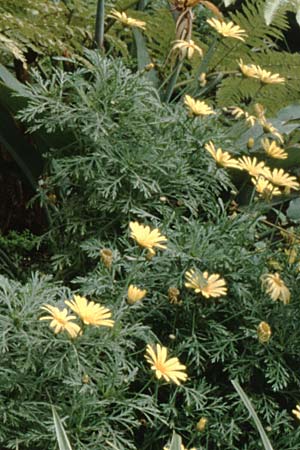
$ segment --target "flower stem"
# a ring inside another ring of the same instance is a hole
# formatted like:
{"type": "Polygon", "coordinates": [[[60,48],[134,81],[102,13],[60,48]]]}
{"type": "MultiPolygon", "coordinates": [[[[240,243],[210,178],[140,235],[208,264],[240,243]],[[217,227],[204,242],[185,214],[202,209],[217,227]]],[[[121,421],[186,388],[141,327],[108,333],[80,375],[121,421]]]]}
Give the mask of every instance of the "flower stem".
{"type": "Polygon", "coordinates": [[[100,50],[104,48],[104,16],[105,4],[105,0],[98,0],[97,7],[96,17],[95,30],[95,42],[97,46],[100,50]]]}

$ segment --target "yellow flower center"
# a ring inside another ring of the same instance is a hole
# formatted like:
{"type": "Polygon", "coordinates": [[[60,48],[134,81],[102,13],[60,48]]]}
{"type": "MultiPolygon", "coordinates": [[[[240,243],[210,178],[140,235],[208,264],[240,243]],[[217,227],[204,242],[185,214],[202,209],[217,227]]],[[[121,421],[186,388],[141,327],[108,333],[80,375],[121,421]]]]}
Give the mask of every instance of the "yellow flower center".
{"type": "Polygon", "coordinates": [[[166,374],[167,371],[165,366],[164,364],[160,362],[156,362],[155,366],[157,370],[164,374],[166,374]]]}

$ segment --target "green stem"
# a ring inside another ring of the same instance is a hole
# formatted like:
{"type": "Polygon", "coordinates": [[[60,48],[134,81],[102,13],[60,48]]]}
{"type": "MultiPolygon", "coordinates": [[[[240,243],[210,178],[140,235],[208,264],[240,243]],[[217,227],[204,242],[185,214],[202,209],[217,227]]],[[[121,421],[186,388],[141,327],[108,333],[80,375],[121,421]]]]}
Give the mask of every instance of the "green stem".
{"type": "Polygon", "coordinates": [[[176,66],[174,70],[169,83],[168,84],[164,100],[167,104],[169,102],[173,93],[177,79],[178,77],[183,64],[183,62],[182,60],[178,60],[176,64],[176,66]]]}
{"type": "Polygon", "coordinates": [[[100,50],[104,48],[104,28],[105,0],[98,0],[97,7],[96,17],[95,30],[95,42],[97,46],[100,50]]]}

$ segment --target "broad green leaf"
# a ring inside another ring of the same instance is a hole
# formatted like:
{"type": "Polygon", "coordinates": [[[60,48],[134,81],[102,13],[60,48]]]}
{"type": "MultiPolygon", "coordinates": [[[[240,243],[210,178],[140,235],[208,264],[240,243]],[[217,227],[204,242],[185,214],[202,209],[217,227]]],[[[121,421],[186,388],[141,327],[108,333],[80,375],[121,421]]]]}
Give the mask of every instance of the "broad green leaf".
{"type": "Polygon", "coordinates": [[[69,441],[61,420],[54,407],[53,405],[52,407],[53,419],[54,421],[56,436],[59,448],[59,450],[73,450],[69,441]]]}
{"type": "Polygon", "coordinates": [[[288,207],[287,211],[287,215],[291,220],[296,221],[300,221],[300,198],[296,198],[296,199],[290,201],[289,207],[288,207]]]}
{"type": "Polygon", "coordinates": [[[266,450],[274,450],[269,440],[259,419],[253,407],[249,398],[244,391],[240,385],[237,380],[231,380],[231,382],[236,390],[247,409],[254,421],[261,438],[261,440],[265,449],[266,450]]]}
{"type": "Polygon", "coordinates": [[[28,93],[26,93],[26,90],[23,84],[18,81],[1,63],[0,66],[0,80],[8,87],[12,90],[16,92],[20,95],[28,96],[28,93]]]}

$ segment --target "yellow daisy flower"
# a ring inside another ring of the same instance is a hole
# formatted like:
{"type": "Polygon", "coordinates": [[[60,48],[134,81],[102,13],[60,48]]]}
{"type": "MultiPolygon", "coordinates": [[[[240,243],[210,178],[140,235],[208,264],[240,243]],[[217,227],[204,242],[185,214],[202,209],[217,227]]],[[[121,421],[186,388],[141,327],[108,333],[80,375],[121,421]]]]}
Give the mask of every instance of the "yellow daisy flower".
{"type": "Polygon", "coordinates": [[[131,230],[131,236],[140,246],[148,249],[151,255],[155,255],[155,251],[152,249],[155,247],[162,249],[166,249],[167,248],[165,244],[167,242],[167,238],[163,235],[161,235],[160,231],[156,228],[151,230],[149,226],[142,225],[136,221],[134,222],[130,222],[129,226],[131,230]]]}
{"type": "Polygon", "coordinates": [[[275,168],[271,171],[272,170],[264,168],[266,169],[265,170],[263,174],[272,184],[283,187],[298,190],[300,186],[295,176],[292,176],[287,173],[282,169],[275,168]]]}
{"type": "Polygon", "coordinates": [[[146,28],[146,23],[143,21],[136,19],[128,17],[126,13],[124,12],[120,12],[114,9],[113,8],[107,16],[116,20],[126,26],[139,28],[145,30],[146,28]]]}
{"type": "Polygon", "coordinates": [[[242,59],[240,59],[239,64],[240,69],[244,76],[259,79],[262,83],[267,84],[275,84],[284,83],[285,79],[278,74],[273,74],[267,70],[263,69],[258,65],[252,64],[244,64],[242,59]]]}
{"type": "Polygon", "coordinates": [[[259,79],[262,83],[267,84],[278,84],[283,83],[285,82],[285,78],[281,77],[278,73],[274,74],[264,69],[263,69],[259,66],[255,66],[255,78],[259,79]]]}
{"type": "Polygon", "coordinates": [[[266,322],[263,321],[258,325],[257,332],[258,339],[260,343],[266,343],[270,340],[272,333],[270,325],[266,322]]]}
{"type": "Polygon", "coordinates": [[[293,409],[292,412],[296,417],[299,421],[300,419],[300,406],[298,403],[296,406],[296,409],[293,409]]]}
{"type": "Polygon", "coordinates": [[[202,273],[193,269],[191,269],[185,273],[186,280],[185,285],[188,288],[194,289],[195,293],[200,293],[206,298],[212,297],[217,298],[215,297],[225,296],[227,293],[226,281],[222,278],[221,279],[219,274],[215,274],[209,275],[207,271],[202,273]]]}
{"type": "Polygon", "coordinates": [[[185,105],[187,105],[189,109],[191,114],[197,116],[203,116],[208,115],[215,114],[211,107],[207,105],[204,101],[197,100],[188,95],[185,95],[184,100],[185,105]]]}
{"type": "Polygon", "coordinates": [[[231,114],[237,119],[244,117],[247,124],[254,126],[257,120],[257,119],[255,116],[251,115],[247,112],[243,110],[244,109],[237,107],[235,107],[231,109],[231,114]]]}
{"type": "Polygon", "coordinates": [[[112,327],[114,324],[114,320],[111,320],[111,311],[107,308],[99,304],[92,301],[88,302],[86,298],[78,295],[74,295],[74,298],[70,301],[64,301],[70,308],[74,312],[79,316],[83,323],[87,325],[102,326],[112,327]]]}
{"type": "Polygon", "coordinates": [[[241,58],[238,63],[239,65],[239,67],[242,73],[245,77],[249,77],[254,78],[256,73],[256,70],[254,65],[252,64],[244,64],[243,60],[241,58]]]}
{"type": "Polygon", "coordinates": [[[48,316],[41,317],[39,320],[51,320],[50,327],[54,329],[54,333],[56,334],[62,331],[67,331],[72,338],[76,337],[80,334],[81,330],[80,326],[71,321],[77,318],[76,317],[68,314],[66,307],[62,310],[49,304],[46,304],[40,308],[51,314],[48,316]]]}
{"type": "Polygon", "coordinates": [[[261,143],[263,148],[267,154],[269,156],[275,159],[285,159],[289,156],[288,155],[282,148],[277,145],[276,141],[274,141],[270,142],[270,140],[266,138],[261,140],[261,143]]]}
{"type": "Polygon", "coordinates": [[[187,40],[189,41],[181,40],[176,40],[172,48],[172,52],[179,49],[184,57],[187,53],[187,59],[191,59],[194,54],[195,50],[202,58],[203,54],[203,51],[199,46],[195,44],[193,40],[187,40]]]}
{"type": "Polygon", "coordinates": [[[145,357],[147,361],[151,366],[151,369],[155,371],[155,374],[158,379],[164,378],[168,382],[173,382],[178,385],[180,385],[182,380],[184,383],[187,379],[186,366],[180,363],[177,357],[167,359],[167,348],[162,346],[158,344],[156,346],[156,352],[152,346],[148,344],[147,347],[145,357]]]}
{"type": "Polygon", "coordinates": [[[254,185],[256,190],[259,195],[260,196],[266,199],[271,199],[273,195],[274,196],[277,196],[282,194],[278,187],[275,186],[271,183],[263,176],[260,175],[256,178],[251,178],[251,180],[254,185]]]}
{"type": "Polygon", "coordinates": [[[265,164],[263,161],[259,162],[258,161],[256,157],[252,158],[251,158],[247,156],[243,156],[243,157],[238,159],[240,170],[244,170],[248,172],[250,176],[257,177],[262,174],[265,164]]]}
{"type": "Polygon", "coordinates": [[[220,34],[225,37],[229,37],[241,40],[241,41],[245,41],[244,37],[247,37],[246,31],[239,26],[234,24],[232,21],[226,23],[222,20],[211,18],[212,19],[207,19],[207,23],[212,27],[220,34]]]}
{"type": "Polygon", "coordinates": [[[227,168],[239,168],[239,164],[238,161],[231,157],[231,155],[226,151],[224,151],[220,148],[216,149],[212,141],[209,141],[209,143],[205,144],[205,148],[211,155],[214,159],[218,165],[227,168]]]}
{"type": "Polygon", "coordinates": [[[147,292],[146,290],[139,289],[137,286],[131,285],[128,287],[127,296],[127,302],[131,305],[132,305],[141,300],[144,298],[147,292]]]}
{"type": "MultiPolygon", "coordinates": [[[[282,134],[278,131],[278,129],[274,127],[272,123],[267,121],[266,117],[265,119],[264,111],[257,108],[258,121],[259,123],[263,128],[264,133],[269,133],[273,135],[275,137],[282,143],[284,142],[282,134]]],[[[258,104],[257,104],[257,106],[262,106],[258,104]]]]}
{"type": "Polygon", "coordinates": [[[266,289],[267,294],[269,294],[272,300],[276,301],[277,299],[281,300],[284,304],[288,304],[290,301],[290,293],[289,289],[288,289],[278,273],[273,274],[266,274],[261,277],[263,287],[266,289]]]}

